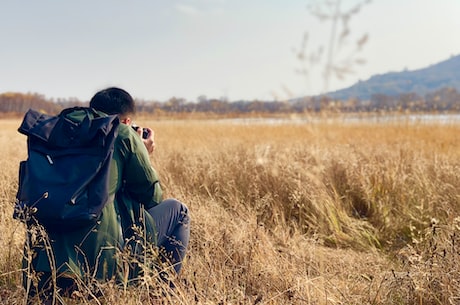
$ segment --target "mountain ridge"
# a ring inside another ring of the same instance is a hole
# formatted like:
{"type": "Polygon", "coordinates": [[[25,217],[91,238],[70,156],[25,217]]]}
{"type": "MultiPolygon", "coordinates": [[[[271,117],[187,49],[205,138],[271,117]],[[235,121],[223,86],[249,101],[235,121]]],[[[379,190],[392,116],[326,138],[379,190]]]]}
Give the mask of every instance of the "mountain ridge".
{"type": "Polygon", "coordinates": [[[337,100],[347,100],[351,99],[368,100],[374,95],[380,94],[390,96],[397,96],[407,93],[415,93],[421,96],[445,88],[453,88],[460,92],[460,55],[452,56],[448,59],[421,69],[411,70],[406,70],[399,72],[391,72],[373,75],[367,81],[359,81],[352,86],[327,93],[322,95],[337,100]]]}

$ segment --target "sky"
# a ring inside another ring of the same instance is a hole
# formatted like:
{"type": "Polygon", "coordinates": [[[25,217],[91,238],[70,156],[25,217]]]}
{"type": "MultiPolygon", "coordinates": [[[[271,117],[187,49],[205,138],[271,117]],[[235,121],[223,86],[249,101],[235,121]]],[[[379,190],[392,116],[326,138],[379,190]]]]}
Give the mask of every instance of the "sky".
{"type": "MultiPolygon", "coordinates": [[[[337,23],[335,37],[331,20],[319,20],[311,8],[320,8],[325,13],[328,9],[325,1],[297,0],[88,0],[69,1],[47,0],[0,0],[0,93],[8,92],[39,93],[50,99],[73,98],[86,102],[98,91],[112,85],[125,88],[135,99],[165,101],[173,97],[196,101],[199,97],[224,98],[230,101],[243,100],[281,100],[341,89],[377,74],[423,68],[460,54],[460,0],[373,0],[348,19],[349,34],[339,43],[343,27],[341,22],[337,23]],[[335,66],[350,57],[353,61],[346,66],[352,71],[339,79],[334,76],[323,77],[328,57],[335,66]],[[367,34],[368,39],[357,53],[353,53],[359,40],[367,34]],[[314,61],[306,60],[323,48],[323,55],[314,61]],[[307,43],[303,45],[304,35],[308,35],[307,43]],[[302,51],[303,61],[297,56],[302,51]]],[[[358,0],[341,0],[340,5],[341,11],[346,11],[358,4],[358,0]]]]}

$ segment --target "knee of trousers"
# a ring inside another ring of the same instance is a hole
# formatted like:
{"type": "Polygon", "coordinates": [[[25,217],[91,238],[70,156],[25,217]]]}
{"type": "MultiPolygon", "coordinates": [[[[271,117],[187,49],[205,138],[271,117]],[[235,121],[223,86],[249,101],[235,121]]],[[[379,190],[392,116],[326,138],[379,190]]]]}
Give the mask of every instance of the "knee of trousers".
{"type": "Polygon", "coordinates": [[[189,211],[188,207],[183,203],[176,199],[172,198],[163,201],[162,204],[166,204],[171,207],[171,208],[177,216],[181,219],[184,224],[190,222],[190,218],[189,211]]]}

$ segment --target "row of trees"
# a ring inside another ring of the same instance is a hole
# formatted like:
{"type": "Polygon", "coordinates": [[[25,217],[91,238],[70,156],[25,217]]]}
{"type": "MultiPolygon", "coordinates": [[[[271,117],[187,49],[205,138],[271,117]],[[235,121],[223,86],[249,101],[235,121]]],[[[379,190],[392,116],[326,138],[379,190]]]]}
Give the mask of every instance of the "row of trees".
{"type": "MultiPolygon", "coordinates": [[[[446,88],[426,95],[422,97],[414,93],[406,93],[395,97],[381,94],[374,94],[370,100],[362,101],[355,99],[351,99],[347,101],[339,101],[331,99],[326,96],[310,98],[302,98],[285,101],[239,101],[231,102],[219,99],[208,99],[202,96],[194,103],[181,98],[172,98],[164,102],[137,100],[138,111],[142,113],[209,113],[220,114],[281,113],[320,112],[324,111],[345,112],[403,111],[420,112],[430,112],[434,111],[447,112],[460,112],[460,94],[456,89],[446,88]]],[[[76,99],[66,99],[50,100],[39,94],[33,93],[2,93],[0,97],[0,113],[23,114],[30,108],[37,109],[47,113],[54,114],[66,107],[77,106],[87,106],[89,102],[83,102],[76,99]]]]}
{"type": "Polygon", "coordinates": [[[9,92],[7,93],[0,94],[0,112],[13,114],[16,113],[22,113],[26,112],[30,108],[39,109],[48,113],[54,113],[60,110],[61,108],[60,106],[48,100],[42,95],[34,93],[29,93],[25,94],[21,93],[13,93],[9,92]]]}

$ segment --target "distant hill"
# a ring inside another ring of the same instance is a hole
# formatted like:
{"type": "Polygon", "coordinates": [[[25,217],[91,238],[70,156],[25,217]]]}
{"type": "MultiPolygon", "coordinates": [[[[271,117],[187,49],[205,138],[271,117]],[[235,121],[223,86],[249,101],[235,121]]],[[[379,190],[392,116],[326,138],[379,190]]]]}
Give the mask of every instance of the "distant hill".
{"type": "Polygon", "coordinates": [[[350,87],[325,94],[327,96],[334,99],[343,100],[347,100],[351,98],[356,98],[360,100],[369,100],[375,94],[381,94],[389,96],[398,96],[405,93],[414,93],[420,96],[445,88],[453,88],[460,92],[460,54],[450,58],[437,64],[432,65],[428,67],[412,71],[392,72],[384,74],[372,76],[368,81],[361,81],[355,84],[350,87]]]}

